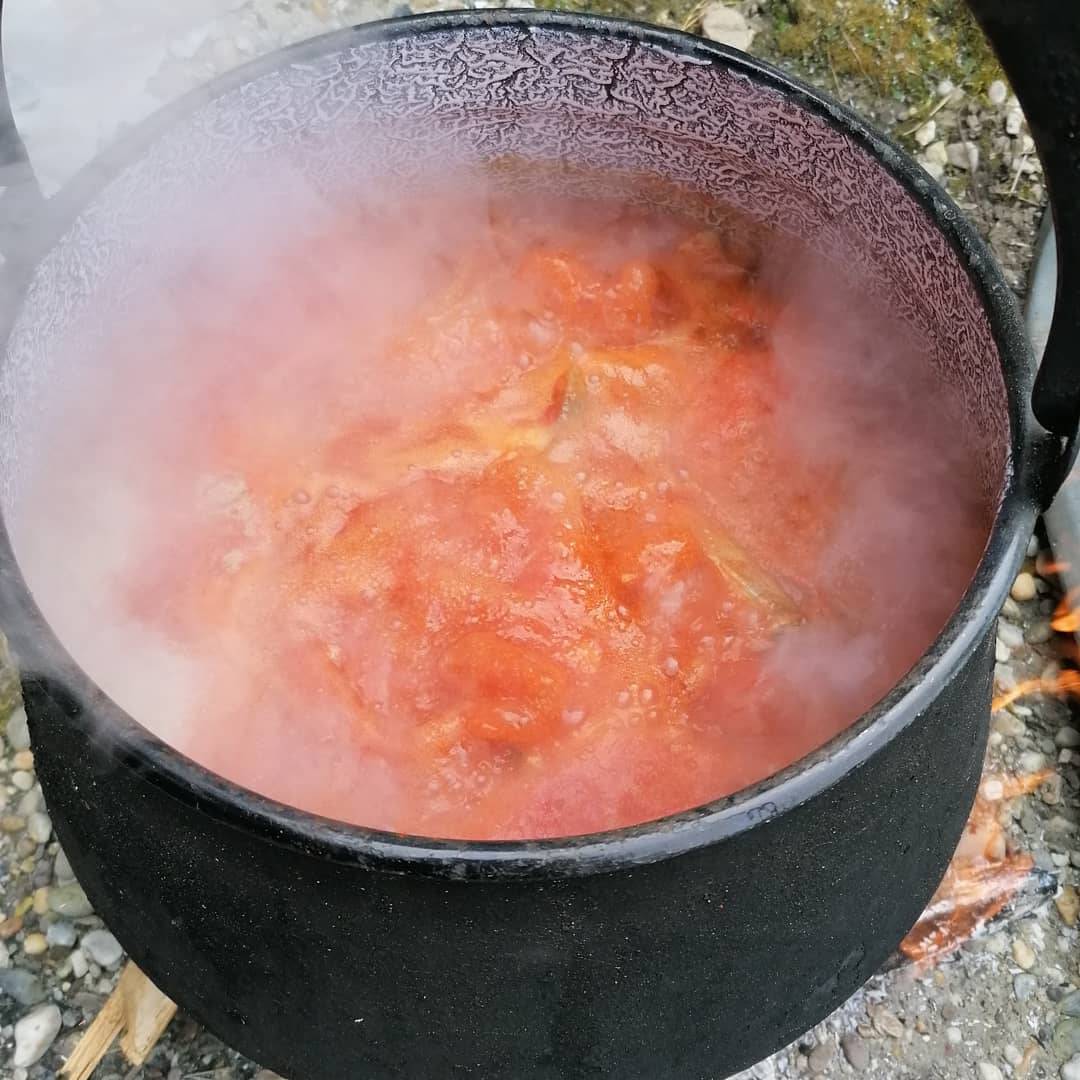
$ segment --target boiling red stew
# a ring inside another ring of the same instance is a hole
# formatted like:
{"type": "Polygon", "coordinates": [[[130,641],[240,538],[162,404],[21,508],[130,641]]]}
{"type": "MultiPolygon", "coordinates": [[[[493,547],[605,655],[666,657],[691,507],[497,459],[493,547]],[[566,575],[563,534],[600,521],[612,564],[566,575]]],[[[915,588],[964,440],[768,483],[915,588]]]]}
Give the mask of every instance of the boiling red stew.
{"type": "MultiPolygon", "coordinates": [[[[941,413],[925,418],[934,375],[898,333],[852,331],[831,345],[837,311],[785,298],[760,249],[668,212],[537,196],[528,205],[464,191],[446,199],[349,210],[278,247],[256,271],[193,264],[170,285],[174,322],[149,325],[124,374],[129,387],[146,367],[175,366],[187,376],[120,423],[101,423],[94,437],[126,476],[153,527],[132,534],[130,555],[108,579],[117,614],[195,664],[184,724],[170,735],[186,752],[228,777],[297,806],[375,828],[459,838],[548,837],[634,824],[712,800],[776,772],[842,730],[902,675],[938,630],[965,586],[982,544],[984,526],[968,468],[941,497],[927,498],[944,438],[941,413]],[[863,385],[864,347],[908,364],[904,377],[863,385]]],[[[814,292],[835,299],[842,291],[834,272],[814,267],[814,292]]]]}

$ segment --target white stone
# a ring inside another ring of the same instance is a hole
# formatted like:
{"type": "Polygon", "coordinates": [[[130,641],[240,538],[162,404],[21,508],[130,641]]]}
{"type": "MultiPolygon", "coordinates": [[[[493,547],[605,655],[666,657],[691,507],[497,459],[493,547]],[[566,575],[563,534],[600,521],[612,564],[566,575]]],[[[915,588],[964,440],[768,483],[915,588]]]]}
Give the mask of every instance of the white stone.
{"type": "Polygon", "coordinates": [[[714,0],[704,11],[702,19],[702,34],[709,39],[739,50],[748,51],[754,36],[754,32],[741,12],[721,2],[714,0]]]}
{"type": "Polygon", "coordinates": [[[1080,1054],[1076,1054],[1061,1066],[1060,1071],[1061,1080],[1080,1080],[1080,1054]]]}
{"type": "Polygon", "coordinates": [[[37,844],[44,844],[48,842],[52,834],[52,822],[48,815],[41,810],[30,815],[27,822],[27,833],[37,844]]]}
{"type": "Polygon", "coordinates": [[[937,127],[935,119],[930,119],[915,131],[914,136],[917,145],[921,147],[926,147],[935,140],[937,132],[937,127]]]}
{"type": "Polygon", "coordinates": [[[953,1045],[959,1045],[962,1040],[962,1035],[959,1029],[953,1026],[947,1028],[945,1032],[946,1040],[953,1045]]]}
{"type": "Polygon", "coordinates": [[[997,636],[1002,641],[1011,649],[1019,648],[1023,643],[1024,639],[1023,632],[1020,627],[1004,619],[999,619],[997,626],[997,636]]]}
{"type": "Polygon", "coordinates": [[[987,95],[991,103],[996,106],[1000,106],[1004,104],[1008,96],[1008,91],[1005,83],[1001,80],[994,80],[988,88],[987,95]]]}
{"type": "MultiPolygon", "coordinates": [[[[1024,571],[1017,575],[1011,588],[1010,592],[1013,599],[1019,602],[1025,602],[1034,599],[1036,592],[1035,580],[1032,574],[1024,571]]],[[[950,146],[950,151],[954,148],[950,146]]]]}
{"type": "Polygon", "coordinates": [[[945,141],[941,140],[937,140],[926,147],[922,155],[924,162],[933,163],[944,166],[948,160],[945,141]]]}
{"type": "Polygon", "coordinates": [[[998,636],[995,645],[995,658],[997,663],[1007,663],[1011,657],[1011,650],[1007,644],[998,636]]]}
{"type": "Polygon", "coordinates": [[[1021,132],[1023,127],[1024,119],[1023,113],[1018,109],[1012,109],[1007,113],[1005,121],[1005,132],[1011,136],[1018,136],[1021,132]]]}
{"type": "Polygon", "coordinates": [[[937,90],[938,96],[943,98],[948,96],[953,93],[955,87],[951,80],[947,79],[943,79],[938,83],[937,90]]]}
{"type": "Polygon", "coordinates": [[[80,949],[95,963],[101,967],[110,969],[116,967],[123,957],[123,949],[115,937],[108,930],[94,930],[85,934],[80,941],[80,949]]]}
{"type": "Polygon", "coordinates": [[[6,732],[8,743],[15,752],[30,748],[30,738],[26,713],[23,707],[19,706],[12,713],[7,723],[6,732]]]}
{"type": "Polygon", "coordinates": [[[1033,751],[1027,751],[1020,756],[1019,763],[1021,771],[1025,773],[1032,773],[1037,772],[1045,767],[1046,763],[1046,757],[1040,753],[1033,751]]]}
{"type": "Polygon", "coordinates": [[[1014,1067],[1019,1064],[1023,1059],[1023,1054],[1017,1047],[1010,1043],[1005,1045],[1003,1049],[1003,1055],[1008,1063],[1014,1067]]]}
{"type": "Polygon", "coordinates": [[[948,163],[957,168],[972,171],[977,170],[979,162],[979,148],[972,142],[967,141],[959,143],[947,144],[946,151],[948,163]]]}
{"type": "Polygon", "coordinates": [[[19,1020],[14,1026],[15,1051],[12,1060],[12,1066],[26,1068],[37,1062],[44,1054],[55,1039],[61,1028],[61,1011],[55,1004],[41,1005],[19,1020]]]}
{"type": "Polygon", "coordinates": [[[940,181],[944,175],[944,164],[940,162],[927,160],[923,159],[922,164],[925,171],[936,181],[940,181]]]}
{"type": "Polygon", "coordinates": [[[995,1064],[988,1062],[980,1062],[978,1065],[978,1072],[980,1080],[1004,1080],[1003,1074],[1000,1068],[995,1064]]]}

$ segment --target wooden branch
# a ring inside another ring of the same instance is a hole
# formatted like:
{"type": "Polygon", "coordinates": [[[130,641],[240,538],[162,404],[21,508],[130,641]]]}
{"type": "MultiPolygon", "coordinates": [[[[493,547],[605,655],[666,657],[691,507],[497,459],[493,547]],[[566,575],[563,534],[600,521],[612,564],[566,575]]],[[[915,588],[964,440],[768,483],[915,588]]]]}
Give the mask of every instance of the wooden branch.
{"type": "Polygon", "coordinates": [[[88,1080],[115,1040],[120,1036],[120,1049],[130,1064],[140,1066],[145,1062],[176,1011],[176,1005],[156,988],[133,963],[128,962],[114,990],[97,1016],[86,1029],[61,1071],[61,1075],[70,1080],[88,1080]]]}

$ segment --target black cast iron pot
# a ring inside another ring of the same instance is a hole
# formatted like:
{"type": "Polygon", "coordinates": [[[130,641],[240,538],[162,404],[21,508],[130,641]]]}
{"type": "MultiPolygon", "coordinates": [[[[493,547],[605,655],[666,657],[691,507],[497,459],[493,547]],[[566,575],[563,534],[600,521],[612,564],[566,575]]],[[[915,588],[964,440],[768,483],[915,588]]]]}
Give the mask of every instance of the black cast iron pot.
{"type": "MultiPolygon", "coordinates": [[[[109,701],[71,659],[34,605],[6,535],[0,543],[0,619],[19,660],[38,771],[59,838],[90,898],[136,962],[186,1010],[232,1045],[294,1080],[341,1078],[717,1078],[767,1055],[820,1020],[872,975],[910,927],[941,878],[971,806],[982,763],[989,713],[995,616],[1018,567],[1037,513],[1049,501],[1067,464],[1080,401],[1068,351],[1079,339],[1080,304],[1059,311],[1031,413],[1031,361],[1014,301],[985,247],[939,187],[900,151],[831,100],[754,59],[680,33],[580,15],[472,11],[407,19],[331,34],[247,65],[152,119],[40,211],[50,238],[31,262],[0,379],[2,507],[9,524],[17,518],[22,453],[49,389],[65,379],[57,342],[109,321],[111,298],[154,262],[139,240],[157,214],[184,214],[189,192],[286,145],[308,171],[367,168],[394,180],[440,165],[448,145],[466,161],[512,153],[655,173],[725,199],[826,253],[843,250],[937,346],[933,361],[968,400],[988,500],[998,508],[985,555],[959,609],[917,665],[877,707],[822,749],[753,789],[660,821],[605,834],[539,842],[464,843],[378,833],[311,817],[237,788],[172,751],[109,701]]],[[[980,0],[976,7],[1019,88],[1055,194],[1080,190],[1076,96],[1068,74],[1080,53],[1080,23],[1056,0],[980,0]]],[[[1057,204],[1061,262],[1067,282],[1079,234],[1057,204]]],[[[9,126],[7,161],[19,156],[9,126]]]]}

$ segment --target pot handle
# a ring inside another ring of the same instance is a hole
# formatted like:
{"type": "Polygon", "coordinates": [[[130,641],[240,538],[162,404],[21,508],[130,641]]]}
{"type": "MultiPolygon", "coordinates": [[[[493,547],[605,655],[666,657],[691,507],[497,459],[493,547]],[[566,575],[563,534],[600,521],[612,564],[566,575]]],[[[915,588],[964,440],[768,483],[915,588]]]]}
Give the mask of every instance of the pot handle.
{"type": "Polygon", "coordinates": [[[993,46],[1024,111],[1043,165],[1056,234],[1058,269],[1056,301],[1052,323],[1030,403],[1036,419],[1049,432],[1063,440],[1054,475],[1045,477],[1044,503],[1048,503],[1067,476],[1076,455],[1080,405],[1080,277],[1080,168],[1080,13],[1074,0],[968,0],[969,6],[993,46]]]}

